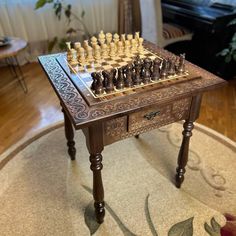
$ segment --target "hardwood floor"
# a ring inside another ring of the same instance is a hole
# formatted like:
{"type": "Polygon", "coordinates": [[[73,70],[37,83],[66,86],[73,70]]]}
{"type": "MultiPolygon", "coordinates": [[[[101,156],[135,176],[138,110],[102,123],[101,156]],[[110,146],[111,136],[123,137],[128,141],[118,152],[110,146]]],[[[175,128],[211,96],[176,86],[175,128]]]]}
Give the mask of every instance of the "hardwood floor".
{"type": "MultiPolygon", "coordinates": [[[[26,82],[29,90],[28,94],[24,94],[22,89],[17,81],[12,76],[8,68],[0,68],[0,153],[1,153],[25,136],[30,134],[38,130],[63,119],[58,100],[45,75],[38,63],[26,64],[23,68],[22,68],[26,78],[26,82]]],[[[236,141],[236,79],[234,79],[225,87],[206,93],[203,98],[200,117],[197,122],[202,124],[219,132],[236,141]]]]}

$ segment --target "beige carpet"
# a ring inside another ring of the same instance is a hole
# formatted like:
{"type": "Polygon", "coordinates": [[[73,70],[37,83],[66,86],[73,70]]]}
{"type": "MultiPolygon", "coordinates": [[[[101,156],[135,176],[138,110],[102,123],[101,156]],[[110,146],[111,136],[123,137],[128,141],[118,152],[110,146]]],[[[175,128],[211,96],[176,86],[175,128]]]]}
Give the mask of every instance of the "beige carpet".
{"type": "Polygon", "coordinates": [[[105,223],[100,226],[94,221],[91,189],[92,183],[92,176],[89,166],[88,153],[85,147],[85,141],[83,135],[80,131],[76,133],[77,151],[77,161],[71,162],[67,157],[63,127],[59,128],[36,140],[15,155],[11,154],[15,147],[11,150],[0,156],[0,210],[0,236],[31,235],[95,235],[102,236],[125,235],[155,235],[164,236],[219,235],[220,227],[225,224],[225,220],[221,213],[228,212],[236,214],[236,172],[235,152],[236,148],[234,143],[202,127],[195,129],[191,142],[190,159],[188,164],[185,182],[180,190],[174,187],[173,182],[179,145],[181,138],[182,124],[175,124],[141,135],[139,139],[132,138],[121,141],[106,147],[103,153],[104,159],[103,179],[105,191],[106,209],[105,223]],[[209,136],[209,131],[213,137],[209,136]]]}

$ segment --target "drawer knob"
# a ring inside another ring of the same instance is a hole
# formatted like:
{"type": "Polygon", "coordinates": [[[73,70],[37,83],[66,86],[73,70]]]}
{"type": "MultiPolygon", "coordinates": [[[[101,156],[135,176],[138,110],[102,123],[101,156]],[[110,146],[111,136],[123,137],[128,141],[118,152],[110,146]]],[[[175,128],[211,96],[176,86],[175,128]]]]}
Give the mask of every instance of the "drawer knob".
{"type": "Polygon", "coordinates": [[[154,111],[149,113],[144,115],[145,116],[142,116],[148,120],[152,120],[158,115],[160,115],[160,111],[154,111]]]}

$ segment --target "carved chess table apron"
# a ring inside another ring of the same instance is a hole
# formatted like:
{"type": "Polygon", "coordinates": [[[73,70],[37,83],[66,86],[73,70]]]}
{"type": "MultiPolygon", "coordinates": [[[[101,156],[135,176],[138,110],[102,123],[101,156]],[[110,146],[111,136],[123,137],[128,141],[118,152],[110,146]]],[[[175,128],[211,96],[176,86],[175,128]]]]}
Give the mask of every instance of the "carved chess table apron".
{"type": "MultiPolygon", "coordinates": [[[[104,146],[131,136],[137,136],[142,133],[177,121],[184,120],[183,131],[183,137],[177,161],[176,178],[176,185],[179,189],[184,179],[185,168],[188,158],[188,151],[190,138],[192,135],[193,124],[199,115],[202,94],[206,91],[217,87],[223,85],[225,81],[206,71],[188,62],[185,65],[189,75],[181,81],[166,81],[152,85],[126,91],[103,98],[91,96],[91,93],[86,85],[80,80],[76,82],[71,76],[69,67],[66,63],[62,64],[59,58],[63,56],[62,54],[57,54],[53,55],[39,56],[39,60],[46,74],[60,101],[65,120],[65,134],[67,139],[68,153],[73,161],[75,159],[76,153],[74,138],[74,129],[82,129],[85,136],[88,150],[90,154],[91,169],[93,173],[93,190],[94,204],[97,222],[102,223],[104,218],[105,212],[104,192],[103,187],[101,171],[103,167],[102,162],[102,153],[104,146]]],[[[169,58],[174,55],[148,42],[145,42],[144,47],[163,58],[169,58]]]]}

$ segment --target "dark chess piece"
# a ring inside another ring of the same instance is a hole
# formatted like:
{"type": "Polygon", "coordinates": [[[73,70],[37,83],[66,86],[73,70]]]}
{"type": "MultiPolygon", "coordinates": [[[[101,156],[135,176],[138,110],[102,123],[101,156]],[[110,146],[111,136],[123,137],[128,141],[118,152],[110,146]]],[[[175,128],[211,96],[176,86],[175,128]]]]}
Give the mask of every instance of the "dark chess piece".
{"type": "Polygon", "coordinates": [[[184,54],[180,54],[179,61],[177,69],[178,70],[178,74],[183,74],[185,71],[185,52],[184,54]]]}
{"type": "Polygon", "coordinates": [[[104,90],[103,88],[103,84],[102,75],[99,73],[95,73],[96,75],[96,82],[97,80],[94,90],[95,90],[95,94],[98,95],[99,95],[103,94],[104,90]]]}
{"type": "Polygon", "coordinates": [[[175,75],[176,71],[175,70],[175,59],[173,58],[168,60],[170,61],[169,62],[168,66],[169,66],[168,70],[168,74],[171,75],[175,75]]]}
{"type": "Polygon", "coordinates": [[[141,77],[142,61],[138,55],[134,61],[134,68],[133,81],[134,85],[140,85],[142,81],[141,77]]]}
{"type": "Polygon", "coordinates": [[[117,81],[116,76],[117,71],[114,67],[111,71],[113,80],[113,84],[116,85],[117,81]]]}
{"type": "Polygon", "coordinates": [[[151,67],[152,63],[151,59],[147,58],[145,58],[144,61],[143,66],[142,77],[142,81],[145,85],[146,84],[151,82],[151,67]]]}
{"type": "Polygon", "coordinates": [[[106,88],[105,86],[105,91],[108,93],[110,93],[114,91],[113,76],[114,73],[111,71],[104,71],[105,78],[107,79],[106,88]]]}
{"type": "Polygon", "coordinates": [[[125,77],[126,75],[125,80],[125,87],[129,88],[133,86],[132,76],[133,72],[132,64],[128,64],[125,69],[125,77]]]}
{"type": "Polygon", "coordinates": [[[94,90],[95,90],[95,89],[97,82],[97,74],[98,73],[95,72],[91,73],[91,74],[93,81],[91,85],[91,89],[94,90]]]}
{"type": "Polygon", "coordinates": [[[152,80],[155,81],[160,79],[160,67],[161,61],[157,58],[153,61],[153,65],[151,77],[152,80]]]}
{"type": "Polygon", "coordinates": [[[166,79],[167,77],[167,68],[168,70],[167,65],[167,60],[165,59],[163,59],[161,67],[161,72],[160,73],[161,79],[166,79]]]}
{"type": "Polygon", "coordinates": [[[123,68],[119,68],[118,71],[118,75],[116,83],[116,88],[119,89],[123,89],[124,87],[124,81],[123,68]]]}
{"type": "Polygon", "coordinates": [[[105,71],[106,70],[102,71],[103,79],[103,87],[106,88],[108,80],[107,75],[105,72],[105,71]]]}

